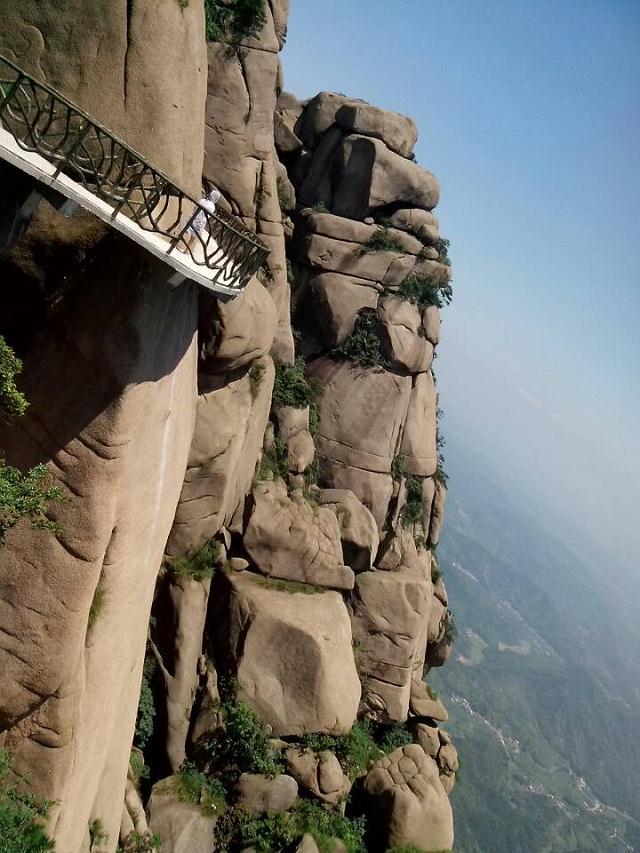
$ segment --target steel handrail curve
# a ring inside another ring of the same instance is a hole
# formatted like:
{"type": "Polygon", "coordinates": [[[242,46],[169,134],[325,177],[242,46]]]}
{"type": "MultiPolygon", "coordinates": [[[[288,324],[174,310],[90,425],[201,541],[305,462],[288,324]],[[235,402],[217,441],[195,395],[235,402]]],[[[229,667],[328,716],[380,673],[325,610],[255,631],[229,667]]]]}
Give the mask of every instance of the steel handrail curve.
{"type": "Polygon", "coordinates": [[[20,148],[39,154],[56,166],[56,174],[67,174],[94,194],[114,205],[113,216],[122,211],[144,230],[158,233],[170,240],[169,252],[176,248],[189,254],[194,263],[214,271],[212,283],[240,290],[265,262],[269,249],[235,217],[223,210],[209,211],[113,133],[46,83],[34,79],[11,61],[0,55],[0,67],[9,68],[13,75],[6,80],[0,70],[0,124],[13,135],[20,148]],[[202,233],[187,232],[198,214],[205,216],[206,228],[202,233]]]}

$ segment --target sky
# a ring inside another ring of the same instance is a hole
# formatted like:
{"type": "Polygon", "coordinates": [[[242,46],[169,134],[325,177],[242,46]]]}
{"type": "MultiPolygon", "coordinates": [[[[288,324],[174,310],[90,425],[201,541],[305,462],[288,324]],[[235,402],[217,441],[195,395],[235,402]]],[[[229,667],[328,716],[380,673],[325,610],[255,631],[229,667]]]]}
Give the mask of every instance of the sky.
{"type": "Polygon", "coordinates": [[[611,550],[623,571],[639,573],[640,519],[640,2],[633,0],[375,0],[292,0],[287,45],[283,54],[285,89],[307,98],[322,90],[338,91],[414,117],[421,133],[416,149],[417,161],[440,178],[443,198],[436,211],[454,264],[454,302],[445,312],[437,371],[447,430],[502,474],[521,481],[561,521],[568,518],[588,538],[611,550]]]}

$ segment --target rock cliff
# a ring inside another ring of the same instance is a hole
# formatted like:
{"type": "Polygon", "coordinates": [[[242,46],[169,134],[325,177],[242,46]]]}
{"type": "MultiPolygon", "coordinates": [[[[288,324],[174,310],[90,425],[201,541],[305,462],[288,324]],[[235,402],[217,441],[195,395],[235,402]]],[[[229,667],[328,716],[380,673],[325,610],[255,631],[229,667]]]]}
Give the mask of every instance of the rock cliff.
{"type": "MultiPolygon", "coordinates": [[[[446,497],[433,361],[440,338],[439,310],[451,299],[451,269],[434,210],[439,198],[438,180],[414,161],[417,128],[412,119],[327,91],[303,103],[283,89],[279,52],[285,41],[289,2],[217,3],[178,2],[73,4],[2,3],[1,52],[81,105],[193,193],[215,184],[225,205],[271,248],[267,264],[234,301],[224,303],[188,284],[171,289],[164,266],[80,212],[70,220],[43,201],[18,241],[0,234],[4,296],[0,332],[25,360],[20,386],[30,404],[26,415],[0,429],[0,447],[7,463],[24,470],[44,462],[63,495],[47,508],[54,532],[18,523],[0,547],[0,748],[12,761],[11,780],[49,801],[45,828],[60,853],[154,850],[211,853],[215,850],[317,849],[382,850],[413,845],[425,851],[448,850],[454,842],[450,795],[459,763],[449,735],[440,727],[448,713],[424,680],[430,669],[447,661],[455,631],[436,557],[446,497]]],[[[0,223],[11,221],[9,193],[0,223]]],[[[17,200],[26,189],[13,177],[17,200]]]]}

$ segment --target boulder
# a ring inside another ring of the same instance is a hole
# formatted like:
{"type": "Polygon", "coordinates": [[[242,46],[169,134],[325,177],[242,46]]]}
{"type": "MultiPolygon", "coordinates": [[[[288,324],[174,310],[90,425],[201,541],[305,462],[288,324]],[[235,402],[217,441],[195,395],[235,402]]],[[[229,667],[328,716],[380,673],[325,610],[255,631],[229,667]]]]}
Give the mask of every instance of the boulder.
{"type": "Polygon", "coordinates": [[[398,203],[431,211],[439,201],[440,188],[436,178],[417,164],[389,150],[383,142],[375,138],[352,134],[344,138],[334,161],[335,174],[332,207],[334,213],[354,219],[361,219],[379,208],[398,203]]]}
{"type": "Polygon", "coordinates": [[[373,571],[357,575],[352,604],[353,635],[358,644],[358,656],[360,671],[365,677],[363,692],[363,703],[369,715],[383,722],[401,722],[407,719],[414,659],[424,653],[420,646],[424,623],[428,617],[431,590],[430,583],[418,575],[407,572],[373,571]]]}
{"type": "Polygon", "coordinates": [[[284,154],[290,154],[299,150],[302,146],[302,142],[296,134],[294,128],[298,117],[295,110],[284,110],[274,114],[274,134],[275,144],[278,151],[284,154]]]}
{"type": "Polygon", "coordinates": [[[422,317],[422,323],[427,340],[435,347],[439,343],[441,322],[439,309],[435,306],[428,306],[423,310],[422,317]]]}
{"type": "Polygon", "coordinates": [[[332,163],[337,153],[343,137],[341,132],[336,128],[330,128],[312,154],[302,151],[293,170],[293,179],[299,187],[298,198],[303,205],[313,205],[321,203],[330,209],[332,202],[332,188],[331,179],[332,163]]]}
{"type": "Polygon", "coordinates": [[[257,362],[241,377],[228,382],[222,377],[200,376],[201,392],[198,399],[197,418],[190,451],[188,465],[170,537],[166,547],[168,555],[175,556],[199,547],[228,522],[250,489],[271,405],[271,394],[274,378],[274,367],[271,358],[267,356],[257,362]]]}
{"type": "Polygon", "coordinates": [[[448,597],[445,584],[441,575],[434,584],[434,594],[439,601],[443,604],[445,608],[448,607],[448,597]]]}
{"type": "Polygon", "coordinates": [[[437,668],[443,666],[450,659],[453,649],[453,645],[442,640],[437,642],[430,642],[427,648],[425,662],[427,669],[437,668]]]}
{"type": "Polygon", "coordinates": [[[320,463],[321,481],[326,487],[349,490],[353,492],[356,496],[371,513],[378,527],[380,533],[385,527],[389,505],[393,494],[394,486],[393,480],[390,474],[383,474],[364,470],[360,468],[343,464],[318,454],[320,463]]]}
{"type": "Polygon", "coordinates": [[[425,373],[421,373],[414,377],[402,438],[400,451],[404,460],[405,469],[408,473],[424,477],[430,477],[436,472],[438,461],[436,442],[436,429],[437,391],[431,371],[425,373]]]}
{"type": "Polygon", "coordinates": [[[296,848],[296,853],[319,853],[318,847],[312,835],[306,833],[302,838],[298,844],[296,848]]]}
{"type": "Polygon", "coordinates": [[[366,308],[376,308],[379,294],[371,282],[336,273],[327,272],[313,276],[309,283],[311,298],[311,312],[318,322],[322,331],[325,344],[332,347],[343,343],[353,330],[359,312],[366,308]]]}
{"type": "Polygon", "coordinates": [[[411,393],[411,378],[397,375],[377,368],[359,368],[348,362],[341,362],[328,357],[316,360],[310,367],[310,373],[322,381],[324,388],[318,404],[319,424],[316,445],[320,454],[344,464],[379,473],[389,473],[398,446],[400,431],[405,418],[411,393]]]}
{"type": "Polygon", "coordinates": [[[237,679],[239,699],[247,701],[277,736],[299,736],[307,732],[348,733],[355,722],[360,696],[360,684],[354,661],[349,615],[342,597],[335,592],[309,594],[273,588],[270,582],[248,572],[217,576],[213,600],[216,661],[237,679]]]}
{"type": "Polygon", "coordinates": [[[448,721],[448,714],[439,698],[433,698],[430,696],[425,683],[414,679],[411,684],[410,701],[410,708],[411,712],[414,716],[427,718],[443,722],[448,721]]]}
{"type": "Polygon", "coordinates": [[[285,441],[287,448],[287,461],[290,472],[297,474],[303,473],[314,461],[315,449],[314,441],[309,429],[309,406],[301,408],[289,407],[280,407],[274,411],[281,438],[285,441]]]}
{"type": "Polygon", "coordinates": [[[353,588],[354,574],[343,562],[339,525],[334,513],[327,507],[312,507],[299,490],[288,496],[285,483],[281,480],[259,483],[253,490],[253,506],[245,530],[243,544],[249,556],[257,568],[266,576],[311,584],[348,590],[353,588]]]}
{"type": "Polygon", "coordinates": [[[349,779],[344,773],[339,761],[333,753],[326,750],[316,754],[313,750],[296,747],[291,747],[286,752],[286,758],[289,771],[299,784],[317,798],[330,805],[336,805],[346,799],[351,788],[351,783],[349,779]]]}
{"type": "Polygon", "coordinates": [[[447,610],[441,602],[434,596],[431,601],[428,623],[428,637],[429,643],[436,642],[439,640],[443,631],[443,623],[447,610]]]}
{"type": "Polygon", "coordinates": [[[347,133],[354,133],[366,136],[371,136],[381,140],[394,152],[404,157],[409,157],[417,141],[418,133],[415,123],[411,118],[364,103],[352,103],[343,105],[338,111],[335,120],[339,127],[347,133]]]}
{"type": "Polygon", "coordinates": [[[280,774],[274,777],[258,774],[242,773],[236,786],[237,803],[245,808],[254,815],[267,814],[277,814],[289,810],[295,803],[298,793],[298,784],[290,775],[280,774]]]}
{"type": "Polygon", "coordinates": [[[370,799],[376,827],[381,833],[380,843],[388,848],[414,845],[423,851],[443,851],[452,849],[454,839],[452,809],[440,779],[436,762],[417,744],[412,744],[398,749],[377,762],[366,777],[364,789],[370,799]]]}
{"type": "Polygon", "coordinates": [[[278,200],[283,214],[293,212],[296,206],[296,194],[293,185],[289,179],[287,171],[284,165],[278,161],[276,164],[277,186],[278,200]]]}
{"type": "Polygon", "coordinates": [[[415,259],[410,255],[396,251],[365,251],[360,244],[336,239],[319,234],[310,233],[297,242],[297,256],[310,265],[321,270],[340,273],[380,284],[390,288],[398,287],[413,268],[415,259]]]}
{"type": "Polygon", "coordinates": [[[433,346],[425,337],[420,310],[409,301],[392,295],[381,297],[378,304],[378,312],[383,324],[384,332],[382,339],[385,355],[396,368],[413,373],[425,372],[430,369],[433,358],[433,346]]]}
{"type": "Polygon", "coordinates": [[[437,762],[441,772],[446,775],[451,775],[457,772],[459,768],[459,762],[457,750],[451,743],[442,746],[438,754],[437,762]]]}
{"type": "Polygon", "coordinates": [[[170,777],[155,784],[152,790],[147,807],[149,828],[152,833],[161,836],[163,849],[172,853],[213,853],[215,848],[214,829],[217,818],[215,814],[205,815],[201,807],[180,801],[175,792],[175,777],[170,777]]]}
{"type": "Polygon", "coordinates": [[[447,493],[446,485],[441,480],[435,481],[435,494],[433,500],[431,515],[431,521],[429,531],[429,542],[432,547],[438,544],[444,522],[445,509],[447,493]]]}
{"type": "Polygon", "coordinates": [[[350,490],[342,489],[321,489],[319,495],[318,500],[321,506],[328,506],[335,512],[339,524],[344,560],[355,572],[363,571],[371,569],[379,546],[379,535],[376,522],[372,514],[356,496],[350,490]]]}
{"type": "Polygon", "coordinates": [[[351,101],[347,96],[329,92],[321,92],[307,102],[300,120],[296,129],[305,146],[312,149],[316,146],[324,134],[335,122],[336,114],[341,107],[351,101]]]}
{"type": "Polygon", "coordinates": [[[439,222],[432,212],[418,208],[401,208],[393,213],[390,218],[391,223],[394,228],[405,230],[415,235],[425,244],[430,245],[434,245],[439,237],[439,222]]]}
{"type": "Polygon", "coordinates": [[[440,749],[440,740],[438,734],[438,728],[423,722],[418,722],[414,728],[414,738],[417,742],[424,750],[427,755],[435,759],[440,749]]]}
{"type": "Polygon", "coordinates": [[[252,363],[268,354],[271,349],[278,325],[278,317],[276,307],[270,294],[254,276],[250,281],[243,293],[234,299],[226,302],[215,299],[206,302],[200,312],[200,334],[201,356],[200,369],[207,374],[215,374],[233,370],[252,363]]]}
{"type": "MultiPolygon", "coordinates": [[[[306,232],[319,234],[346,242],[352,242],[365,246],[382,227],[372,222],[369,224],[328,213],[307,209],[303,214],[301,220],[301,226],[306,232]]],[[[418,255],[424,248],[420,240],[403,231],[392,228],[384,228],[385,232],[392,238],[402,245],[402,251],[409,254],[418,255]]]]}

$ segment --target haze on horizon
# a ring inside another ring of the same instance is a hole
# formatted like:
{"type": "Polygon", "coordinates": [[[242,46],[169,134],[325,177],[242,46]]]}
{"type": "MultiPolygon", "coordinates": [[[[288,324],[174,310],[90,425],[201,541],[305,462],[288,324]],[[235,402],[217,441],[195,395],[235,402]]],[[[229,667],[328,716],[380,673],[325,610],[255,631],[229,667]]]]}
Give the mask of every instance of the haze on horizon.
{"type": "Polygon", "coordinates": [[[549,519],[556,517],[559,534],[565,521],[612,556],[612,572],[638,583],[640,464],[640,244],[638,202],[640,191],[640,6],[631,0],[569,4],[538,0],[532,3],[408,0],[400,6],[382,0],[360,3],[298,1],[292,5],[288,43],[283,56],[286,88],[304,99],[323,89],[342,92],[412,116],[420,129],[417,160],[440,177],[443,199],[437,210],[443,236],[451,237],[455,298],[444,314],[442,351],[436,365],[445,413],[444,432],[547,505],[549,519]]]}

